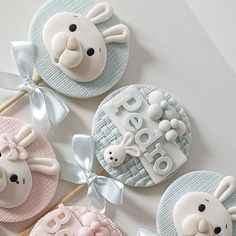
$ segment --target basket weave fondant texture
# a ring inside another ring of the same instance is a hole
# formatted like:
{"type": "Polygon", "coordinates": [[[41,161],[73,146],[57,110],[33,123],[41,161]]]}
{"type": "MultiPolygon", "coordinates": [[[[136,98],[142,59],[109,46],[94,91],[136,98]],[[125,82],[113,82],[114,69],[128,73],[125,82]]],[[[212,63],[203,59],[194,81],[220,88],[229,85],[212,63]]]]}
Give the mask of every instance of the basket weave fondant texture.
{"type": "MultiPolygon", "coordinates": [[[[35,68],[44,81],[51,87],[63,94],[67,96],[81,98],[85,98],[97,96],[104,93],[112,87],[122,78],[127,66],[129,53],[127,44],[116,44],[112,43],[107,45],[107,64],[102,74],[94,81],[82,83],[74,81],[65,75],[61,70],[54,66],[43,42],[42,35],[43,26],[50,17],[59,12],[71,12],[84,15],[95,5],[95,0],[50,0],[40,8],[36,14],[32,22],[29,34],[29,40],[32,41],[35,47],[35,68]]],[[[115,14],[109,20],[101,24],[97,25],[98,28],[101,32],[109,28],[114,25],[121,23],[115,14]]]]}
{"type": "MultiPolygon", "coordinates": [[[[59,176],[48,176],[34,172],[32,174],[33,180],[31,192],[28,198],[21,206],[14,208],[8,209],[4,208],[0,208],[0,222],[18,222],[23,221],[29,219],[33,217],[44,209],[49,203],[52,199],[56,191],[59,176]]],[[[40,134],[35,141],[26,148],[29,154],[30,158],[51,158],[56,159],[55,154],[51,146],[47,140],[40,134]]],[[[0,117],[0,134],[12,134],[14,135],[26,124],[21,121],[17,119],[13,118],[5,117],[0,117]]]]}
{"type": "MultiPolygon", "coordinates": [[[[180,197],[189,192],[204,192],[208,193],[212,195],[221,181],[223,180],[224,176],[215,172],[205,171],[195,171],[197,172],[192,172],[185,175],[176,180],[166,191],[163,195],[159,204],[157,215],[157,220],[156,222],[158,231],[158,235],[163,236],[178,236],[173,222],[173,207],[180,197]]],[[[233,193],[223,204],[228,208],[236,205],[236,193],[233,193]]],[[[233,236],[236,236],[236,223],[234,220],[233,225],[233,236]]]]}
{"type": "MultiPolygon", "coordinates": [[[[94,213],[96,213],[98,220],[101,226],[107,228],[110,233],[111,236],[120,236],[122,235],[120,231],[117,226],[113,223],[111,219],[97,211],[94,213]]],[[[68,206],[70,207],[66,207],[73,213],[77,220],[81,223],[83,215],[84,215],[90,211],[89,209],[85,207],[75,206],[68,206]]],[[[36,229],[39,225],[39,223],[37,223],[34,227],[30,235],[30,236],[34,235],[36,229]]],[[[64,227],[63,225],[63,229],[66,229],[65,225],[64,227]]],[[[50,212],[49,214],[51,214],[50,212]]]]}
{"type": "MultiPolygon", "coordinates": [[[[112,93],[107,97],[103,101],[98,108],[93,121],[92,130],[92,135],[94,136],[96,143],[96,155],[100,163],[109,174],[115,178],[128,185],[138,187],[145,187],[154,185],[154,183],[138,158],[132,158],[128,154],[124,164],[123,164],[117,168],[113,168],[109,166],[106,162],[104,158],[104,152],[106,148],[110,145],[120,143],[122,139],[122,135],[117,128],[101,108],[103,105],[126,88],[121,88],[112,93]]],[[[179,147],[185,155],[188,155],[190,149],[191,141],[191,128],[189,120],[182,106],[170,95],[166,92],[162,91],[164,94],[169,104],[171,104],[178,111],[179,117],[185,124],[187,128],[187,132],[182,137],[178,137],[176,141],[179,147]]],[[[136,85],[136,87],[145,100],[148,102],[148,94],[158,89],[152,86],[144,85],[136,85]]]]}

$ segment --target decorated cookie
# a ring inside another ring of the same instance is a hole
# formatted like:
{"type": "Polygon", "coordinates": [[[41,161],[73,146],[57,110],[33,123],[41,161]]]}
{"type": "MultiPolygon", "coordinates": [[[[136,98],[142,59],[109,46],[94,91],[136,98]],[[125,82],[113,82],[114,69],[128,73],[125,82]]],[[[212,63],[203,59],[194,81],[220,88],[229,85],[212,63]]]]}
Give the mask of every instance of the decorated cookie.
{"type": "Polygon", "coordinates": [[[128,52],[129,30],[127,26],[121,23],[114,13],[112,7],[107,3],[97,3],[93,0],[49,0],[46,4],[41,7],[33,19],[30,31],[30,41],[32,41],[35,47],[35,56],[36,54],[35,64],[36,70],[46,83],[59,92],[67,96],[83,98],[97,96],[107,91],[119,81],[125,71],[128,60],[128,52]]]}
{"type": "Polygon", "coordinates": [[[46,207],[52,198],[56,190],[60,166],[55,157],[55,155],[48,141],[37,132],[33,127],[13,118],[4,117],[0,117],[0,222],[19,222],[33,217],[46,207]]]}
{"type": "Polygon", "coordinates": [[[67,207],[63,205],[59,205],[58,209],[55,210],[49,213],[40,220],[38,222],[34,227],[30,235],[31,236],[65,236],[63,235],[72,236],[121,236],[121,233],[117,227],[109,218],[97,211],[92,210],[88,208],[84,207],[73,206],[67,207]]]}
{"type": "Polygon", "coordinates": [[[177,103],[175,99],[165,92],[151,86],[139,85],[131,85],[131,86],[119,89],[107,97],[100,105],[95,115],[92,128],[92,134],[96,142],[96,154],[98,159],[101,164],[109,174],[124,183],[132,186],[143,187],[154,185],[163,181],[167,178],[183,165],[187,160],[187,155],[189,151],[191,140],[191,130],[188,118],[183,108],[177,103]]]}
{"type": "Polygon", "coordinates": [[[213,236],[217,235],[230,236],[236,235],[236,223],[235,225],[236,217],[236,182],[234,177],[230,176],[226,176],[226,177],[214,172],[204,171],[195,171],[197,172],[192,172],[181,177],[172,184],[166,191],[161,199],[157,213],[157,221],[158,235],[163,236],[213,236]]]}

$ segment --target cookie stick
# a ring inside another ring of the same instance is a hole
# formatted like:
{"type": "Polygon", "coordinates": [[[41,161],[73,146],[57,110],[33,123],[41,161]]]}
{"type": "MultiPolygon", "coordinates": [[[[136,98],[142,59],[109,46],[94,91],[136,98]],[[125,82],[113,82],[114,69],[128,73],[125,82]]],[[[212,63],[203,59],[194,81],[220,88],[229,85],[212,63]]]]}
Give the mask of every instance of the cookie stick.
{"type": "MultiPolygon", "coordinates": [[[[44,216],[45,215],[49,212],[57,208],[59,204],[63,204],[65,205],[71,201],[77,196],[84,190],[86,189],[87,185],[85,184],[81,185],[80,185],[67,195],[59,202],[46,212],[45,212],[44,216]]],[[[18,234],[18,236],[29,236],[34,226],[37,222],[42,216],[43,215],[39,215],[38,219],[37,219],[27,228],[23,231],[18,234]]],[[[99,167],[98,171],[98,175],[103,175],[105,174],[105,170],[101,167],[99,167]]]]}
{"type": "MultiPolygon", "coordinates": [[[[14,96],[7,101],[3,104],[0,107],[0,113],[4,112],[5,110],[14,104],[23,97],[26,93],[26,91],[21,91],[19,92],[14,96]]],[[[35,78],[35,80],[34,80],[37,85],[43,82],[40,76],[38,74],[35,78]]]]}

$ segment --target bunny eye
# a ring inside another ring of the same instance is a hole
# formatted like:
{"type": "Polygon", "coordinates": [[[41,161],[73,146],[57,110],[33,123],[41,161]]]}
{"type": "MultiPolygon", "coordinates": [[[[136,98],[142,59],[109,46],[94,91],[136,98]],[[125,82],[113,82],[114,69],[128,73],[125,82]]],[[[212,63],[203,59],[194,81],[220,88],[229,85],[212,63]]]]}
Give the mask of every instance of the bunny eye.
{"type": "Polygon", "coordinates": [[[203,204],[201,204],[198,208],[198,209],[200,212],[204,212],[206,208],[207,207],[203,204]]]}
{"type": "Polygon", "coordinates": [[[2,157],[2,153],[0,153],[0,159],[2,157]]]}
{"type": "Polygon", "coordinates": [[[110,160],[113,160],[113,157],[110,157],[110,160]]]}
{"type": "Polygon", "coordinates": [[[75,24],[71,24],[69,27],[69,29],[71,32],[75,32],[77,30],[77,26],[75,24]]]}
{"type": "Polygon", "coordinates": [[[17,183],[18,179],[18,176],[14,174],[12,176],[11,174],[10,180],[11,182],[16,183],[17,183]]]}
{"type": "Polygon", "coordinates": [[[116,163],[118,160],[119,159],[115,159],[116,163]]]}
{"type": "Polygon", "coordinates": [[[111,150],[109,153],[110,154],[112,154],[111,150]]]}
{"type": "Polygon", "coordinates": [[[220,227],[216,227],[214,230],[215,235],[216,234],[219,234],[221,232],[221,228],[220,227]]]}

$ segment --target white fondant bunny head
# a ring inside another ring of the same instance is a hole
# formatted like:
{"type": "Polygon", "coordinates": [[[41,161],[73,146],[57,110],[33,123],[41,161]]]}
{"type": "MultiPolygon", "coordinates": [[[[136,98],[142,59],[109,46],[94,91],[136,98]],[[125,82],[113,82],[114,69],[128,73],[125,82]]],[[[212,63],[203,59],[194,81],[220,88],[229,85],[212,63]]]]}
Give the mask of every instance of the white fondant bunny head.
{"type": "Polygon", "coordinates": [[[112,145],[106,148],[104,155],[105,159],[109,166],[113,167],[117,167],[121,165],[125,161],[126,155],[127,154],[129,154],[134,157],[138,157],[141,155],[141,151],[140,150],[137,146],[133,145],[132,145],[134,141],[134,136],[132,133],[128,132],[127,132],[124,137],[124,138],[121,143],[116,145],[112,145]]]}
{"type": "Polygon", "coordinates": [[[217,188],[213,196],[207,193],[201,192],[191,192],[186,194],[179,199],[174,207],[173,214],[173,218],[175,227],[179,236],[213,236],[217,235],[228,236],[232,236],[232,220],[236,220],[236,206],[229,209],[226,209],[222,202],[226,200],[235,190],[236,183],[234,178],[230,176],[224,178],[217,188]]]}
{"type": "Polygon", "coordinates": [[[32,185],[32,176],[31,172],[33,171],[41,173],[48,175],[54,175],[58,173],[59,169],[59,165],[57,161],[52,159],[42,158],[29,159],[29,155],[26,149],[26,147],[30,145],[36,139],[38,135],[34,129],[30,126],[25,126],[16,134],[18,135],[14,136],[7,134],[0,136],[0,207],[5,208],[12,208],[17,207],[21,205],[25,202],[29,195],[31,191],[32,185]]]}
{"type": "Polygon", "coordinates": [[[95,25],[107,21],[113,14],[113,10],[108,3],[99,3],[92,8],[86,16],[79,15],[68,12],[64,12],[56,14],[49,19],[44,26],[43,33],[43,41],[51,57],[54,64],[70,78],[76,81],[83,82],[87,82],[95,80],[103,71],[105,67],[107,59],[107,51],[106,44],[111,43],[126,43],[129,39],[129,31],[128,27],[122,24],[116,25],[108,29],[101,33],[95,25]]]}

